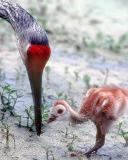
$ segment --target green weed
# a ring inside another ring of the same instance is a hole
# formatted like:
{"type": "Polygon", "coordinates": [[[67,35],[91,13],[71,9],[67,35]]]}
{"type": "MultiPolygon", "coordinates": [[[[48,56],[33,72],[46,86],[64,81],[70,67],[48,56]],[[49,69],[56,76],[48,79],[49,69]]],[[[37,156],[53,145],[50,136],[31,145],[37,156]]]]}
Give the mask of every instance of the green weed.
{"type": "Polygon", "coordinates": [[[79,77],[79,72],[75,71],[74,70],[75,81],[78,81],[79,77]]]}
{"type": "Polygon", "coordinates": [[[86,74],[83,76],[83,81],[87,89],[89,89],[91,86],[90,81],[91,83],[91,79],[90,75],[86,74]]]}
{"type": "Polygon", "coordinates": [[[76,102],[72,97],[68,95],[63,92],[58,92],[60,93],[56,93],[56,95],[54,95],[50,96],[50,99],[55,100],[62,99],[69,102],[70,105],[74,107],[76,106],[76,102]]]}
{"type": "Polygon", "coordinates": [[[74,152],[74,143],[75,141],[78,137],[77,136],[73,134],[71,140],[72,141],[68,143],[67,146],[68,151],[72,152],[73,150],[74,152]]]}
{"type": "Polygon", "coordinates": [[[3,86],[0,86],[1,91],[0,92],[0,97],[2,105],[3,108],[1,109],[3,113],[3,117],[4,119],[4,114],[5,112],[9,112],[11,116],[15,116],[17,115],[15,111],[15,106],[18,100],[18,99],[22,97],[22,95],[20,91],[15,89],[8,84],[7,84],[3,86]]]}
{"type": "Polygon", "coordinates": [[[128,146],[128,131],[124,131],[122,128],[123,123],[121,121],[118,126],[118,134],[122,137],[124,138],[125,142],[125,146],[128,146]]]}
{"type": "Polygon", "coordinates": [[[101,49],[105,49],[114,53],[125,53],[125,49],[127,53],[128,41],[128,34],[127,32],[123,34],[118,38],[115,39],[114,37],[110,35],[104,34],[102,32],[98,32],[95,36],[94,38],[93,38],[87,34],[85,34],[85,37],[83,39],[83,43],[86,48],[93,53],[96,53],[96,50],[100,48],[101,49]]]}

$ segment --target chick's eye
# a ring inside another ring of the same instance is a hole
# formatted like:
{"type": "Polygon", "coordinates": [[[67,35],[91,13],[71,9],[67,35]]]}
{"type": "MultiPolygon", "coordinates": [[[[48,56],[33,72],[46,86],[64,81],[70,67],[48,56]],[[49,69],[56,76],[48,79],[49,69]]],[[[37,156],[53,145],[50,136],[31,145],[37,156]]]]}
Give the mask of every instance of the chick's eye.
{"type": "Polygon", "coordinates": [[[59,114],[63,113],[63,111],[64,110],[60,109],[56,112],[59,114]]]}

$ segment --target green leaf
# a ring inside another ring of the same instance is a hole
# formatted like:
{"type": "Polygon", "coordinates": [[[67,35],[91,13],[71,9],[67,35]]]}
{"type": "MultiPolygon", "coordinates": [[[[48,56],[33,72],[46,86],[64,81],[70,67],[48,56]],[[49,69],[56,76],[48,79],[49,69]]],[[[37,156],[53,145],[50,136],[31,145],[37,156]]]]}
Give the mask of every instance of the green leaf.
{"type": "Polygon", "coordinates": [[[74,151],[74,147],[71,145],[69,145],[68,148],[69,151],[74,151]]]}

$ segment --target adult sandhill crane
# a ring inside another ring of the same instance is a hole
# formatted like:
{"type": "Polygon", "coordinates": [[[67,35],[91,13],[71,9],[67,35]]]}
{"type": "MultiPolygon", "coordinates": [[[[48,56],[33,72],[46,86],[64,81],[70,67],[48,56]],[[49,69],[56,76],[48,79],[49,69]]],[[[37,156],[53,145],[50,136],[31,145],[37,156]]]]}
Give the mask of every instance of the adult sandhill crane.
{"type": "Polygon", "coordinates": [[[31,87],[34,105],[35,119],[35,123],[37,134],[38,135],[42,134],[41,133],[42,116],[41,115],[41,96],[42,80],[42,76],[43,70],[47,61],[48,61],[50,54],[50,50],[49,43],[47,35],[45,31],[41,26],[37,24],[36,20],[24,9],[20,6],[21,5],[11,3],[3,0],[0,0],[0,17],[4,19],[10,23],[15,32],[17,37],[18,47],[21,57],[26,67],[31,87]]]}
{"type": "Polygon", "coordinates": [[[123,114],[128,112],[128,89],[124,89],[116,86],[101,86],[103,87],[89,89],[82,101],[81,106],[80,104],[80,109],[78,112],[73,110],[69,104],[64,100],[57,100],[53,105],[51,113],[49,117],[48,123],[52,122],[56,120],[70,120],[71,122],[80,123],[87,121],[89,118],[93,121],[96,126],[97,132],[96,137],[96,141],[94,147],[84,154],[88,156],[93,152],[95,152],[104,145],[106,133],[109,131],[110,127],[115,120],[120,116],[123,114]]]}

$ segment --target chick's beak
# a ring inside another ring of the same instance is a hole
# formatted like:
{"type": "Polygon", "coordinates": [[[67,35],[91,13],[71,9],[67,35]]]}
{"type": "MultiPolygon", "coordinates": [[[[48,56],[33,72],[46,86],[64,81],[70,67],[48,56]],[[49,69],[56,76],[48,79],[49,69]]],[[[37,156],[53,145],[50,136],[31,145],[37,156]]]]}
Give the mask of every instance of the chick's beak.
{"type": "Polygon", "coordinates": [[[51,114],[47,122],[48,123],[50,123],[56,120],[57,116],[56,116],[52,114],[51,114]]]}

